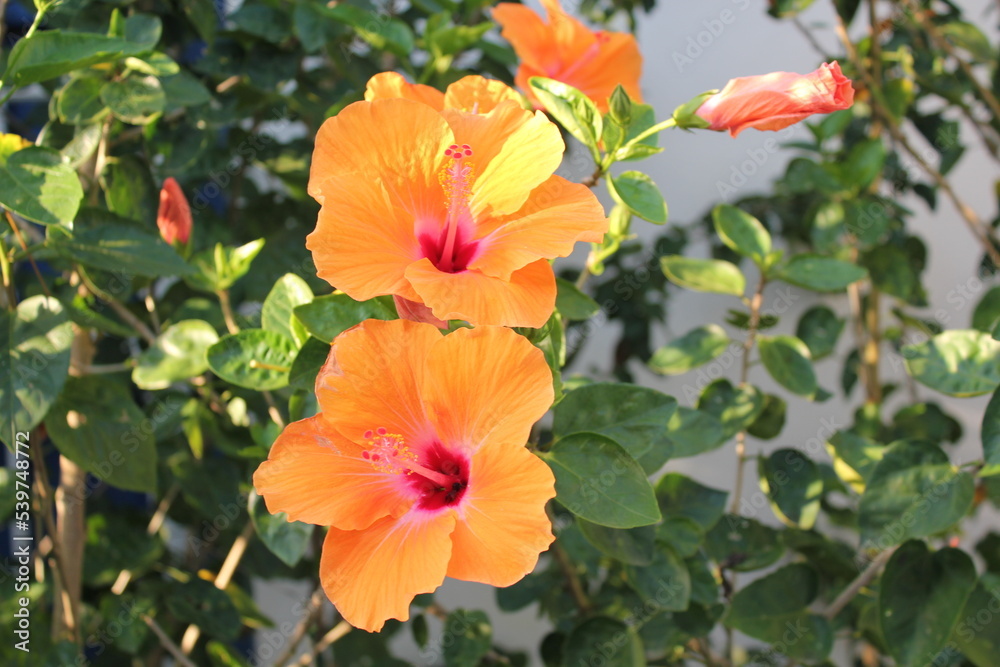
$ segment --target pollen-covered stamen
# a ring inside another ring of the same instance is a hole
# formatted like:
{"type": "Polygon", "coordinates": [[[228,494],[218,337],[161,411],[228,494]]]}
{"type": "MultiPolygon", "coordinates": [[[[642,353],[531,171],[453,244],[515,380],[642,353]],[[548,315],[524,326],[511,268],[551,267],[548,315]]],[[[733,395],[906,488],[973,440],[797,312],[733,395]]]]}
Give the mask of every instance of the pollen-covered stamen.
{"type": "Polygon", "coordinates": [[[468,205],[473,177],[473,165],[466,160],[473,155],[473,149],[467,144],[452,144],[444,151],[444,155],[452,160],[442,170],[440,178],[446,197],[447,214],[446,219],[446,237],[438,268],[444,271],[453,271],[453,267],[456,238],[460,222],[470,215],[468,205]]]}
{"type": "Polygon", "coordinates": [[[416,474],[442,486],[448,486],[452,485],[452,479],[447,475],[429,469],[417,463],[418,457],[405,443],[404,438],[398,434],[390,433],[384,428],[379,428],[374,431],[370,430],[365,432],[364,436],[368,449],[362,452],[362,458],[370,462],[373,467],[380,472],[391,474],[416,474]]]}

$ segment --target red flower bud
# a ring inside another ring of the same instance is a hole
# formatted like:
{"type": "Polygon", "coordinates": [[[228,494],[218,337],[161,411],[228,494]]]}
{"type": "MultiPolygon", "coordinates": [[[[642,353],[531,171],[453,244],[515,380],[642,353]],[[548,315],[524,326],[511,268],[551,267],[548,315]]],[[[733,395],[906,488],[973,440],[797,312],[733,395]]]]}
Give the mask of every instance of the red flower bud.
{"type": "Polygon", "coordinates": [[[720,131],[728,130],[734,137],[747,128],[777,131],[815,114],[823,114],[848,108],[853,104],[854,90],[851,81],[844,76],[837,61],[822,66],[813,72],[805,75],[785,72],[731,79],[724,89],[707,99],[696,112],[697,116],[709,123],[709,129],[720,131]]]}
{"type": "Polygon", "coordinates": [[[157,225],[164,240],[171,244],[177,242],[184,244],[188,243],[193,223],[190,208],[187,200],[179,184],[172,176],[164,181],[160,194],[160,201],[157,216],[157,225]]]}

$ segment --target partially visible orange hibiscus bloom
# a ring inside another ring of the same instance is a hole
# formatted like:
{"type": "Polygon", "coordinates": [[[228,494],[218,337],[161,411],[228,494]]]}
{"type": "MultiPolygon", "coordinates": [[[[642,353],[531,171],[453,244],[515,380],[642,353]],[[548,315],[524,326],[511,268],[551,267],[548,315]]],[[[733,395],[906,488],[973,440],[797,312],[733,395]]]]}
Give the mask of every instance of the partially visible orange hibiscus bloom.
{"type": "Polygon", "coordinates": [[[535,12],[521,4],[501,3],[494,8],[492,16],[502,27],[502,36],[510,42],[521,61],[516,77],[516,83],[536,105],[541,106],[531,95],[528,80],[535,76],[547,77],[570,85],[582,91],[596,104],[602,113],[608,112],[608,100],[617,85],[621,84],[632,99],[641,103],[642,99],[639,83],[642,69],[642,57],[634,36],[627,33],[590,30],[581,22],[564,11],[558,0],[541,0],[548,17],[548,24],[535,12]]]}
{"type": "Polygon", "coordinates": [[[413,596],[434,590],[448,577],[505,587],[527,575],[554,539],[544,505],[554,496],[554,478],[548,466],[524,447],[532,426],[553,402],[552,378],[541,351],[509,329],[494,327],[460,329],[446,336],[430,325],[403,320],[387,321],[369,320],[337,337],[315,385],[321,413],[287,426],[254,476],[254,484],[270,512],[286,512],[289,519],[330,526],[322,551],[320,575],[324,590],[348,623],[369,631],[379,631],[388,618],[407,620],[413,596]]]}
{"type": "Polygon", "coordinates": [[[590,189],[554,175],[565,148],[557,127],[542,114],[521,108],[513,91],[481,77],[465,77],[440,98],[417,86],[383,75],[369,84],[368,101],[354,103],[324,123],[317,136],[308,191],[322,205],[316,229],[307,239],[319,276],[358,301],[389,294],[404,299],[430,310],[436,320],[463,319],[473,324],[542,327],[554,309],[556,290],[550,259],[571,254],[576,241],[599,242],[609,226],[602,206],[590,189]],[[386,93],[404,96],[385,99],[386,93]]]}

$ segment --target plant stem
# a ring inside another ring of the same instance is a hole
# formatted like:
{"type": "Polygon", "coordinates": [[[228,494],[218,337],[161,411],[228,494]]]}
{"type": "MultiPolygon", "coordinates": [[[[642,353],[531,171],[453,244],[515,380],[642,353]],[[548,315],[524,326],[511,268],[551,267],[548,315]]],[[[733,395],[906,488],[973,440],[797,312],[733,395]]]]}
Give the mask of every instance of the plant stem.
{"type": "Polygon", "coordinates": [[[297,647],[316,618],[317,613],[321,608],[324,595],[322,588],[317,588],[310,597],[305,612],[300,620],[289,636],[287,646],[284,652],[275,660],[273,664],[278,665],[283,665],[289,661],[293,656],[297,647]]]}
{"type": "Polygon", "coordinates": [[[0,275],[2,278],[6,303],[4,305],[11,311],[15,310],[17,305],[16,294],[13,284],[13,280],[10,260],[9,260],[7,247],[1,236],[0,239],[0,275]]]}
{"type": "Polygon", "coordinates": [[[562,546],[557,542],[553,542],[551,549],[552,554],[566,578],[572,596],[578,608],[583,615],[590,611],[592,606],[579,578],[571,559],[562,546]]]}
{"type": "MultiPolygon", "coordinates": [[[[750,364],[750,356],[754,346],[760,322],[760,314],[763,298],[763,294],[767,279],[762,270],[756,290],[750,302],[750,311],[747,335],[743,345],[743,352],[741,361],[740,382],[741,388],[747,384],[750,364]]],[[[744,472],[746,458],[745,449],[746,431],[740,431],[736,436],[736,442],[737,470],[733,496],[729,512],[734,514],[738,512],[742,495],[744,472]]]]}
{"type": "Polygon", "coordinates": [[[342,620],[322,637],[308,653],[304,655],[296,662],[290,663],[288,667],[303,667],[316,664],[316,657],[332,644],[350,632],[353,628],[347,621],[342,620]]]}
{"type": "Polygon", "coordinates": [[[228,290],[222,289],[216,292],[227,328],[230,334],[234,334],[239,333],[240,329],[236,322],[232,309],[230,300],[228,290]]]}
{"type": "Polygon", "coordinates": [[[77,272],[86,289],[97,298],[109,305],[119,317],[133,327],[139,335],[151,345],[156,343],[156,337],[150,329],[122,303],[96,285],[82,267],[78,267],[77,272]]]}
{"type": "Polygon", "coordinates": [[[30,252],[23,236],[10,211],[5,209],[5,216],[9,224],[23,250],[26,254],[31,265],[35,273],[46,296],[53,297],[42,274],[38,266],[30,252]]]}
{"type": "Polygon", "coordinates": [[[833,620],[850,602],[858,593],[876,577],[895,551],[895,547],[880,552],[864,571],[859,574],[835,599],[822,615],[828,620],[833,620]]]}
{"type": "Polygon", "coordinates": [[[170,638],[162,628],[158,625],[154,619],[147,614],[143,614],[142,619],[150,628],[160,641],[162,646],[184,667],[196,667],[192,661],[186,656],[170,638]]]}
{"type": "MultiPolygon", "coordinates": [[[[176,498],[180,489],[179,485],[175,481],[159,504],[147,527],[146,531],[148,535],[154,535],[158,532],[164,521],[171,505],[176,498]]],[[[121,571],[111,588],[111,593],[115,595],[121,595],[124,591],[132,577],[132,571],[127,569],[121,571]]]]}

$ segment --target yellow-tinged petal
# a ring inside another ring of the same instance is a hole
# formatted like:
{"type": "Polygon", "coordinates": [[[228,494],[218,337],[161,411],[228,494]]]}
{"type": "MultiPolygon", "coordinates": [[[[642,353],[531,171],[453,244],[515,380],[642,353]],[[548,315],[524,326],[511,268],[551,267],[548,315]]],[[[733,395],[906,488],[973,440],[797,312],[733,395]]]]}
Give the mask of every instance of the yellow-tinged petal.
{"type": "Polygon", "coordinates": [[[433,87],[421,84],[414,84],[407,82],[403,76],[396,72],[381,72],[370,78],[367,84],[364,99],[368,101],[399,98],[407,99],[425,104],[439,111],[444,108],[445,95],[433,87]]]}
{"type": "Polygon", "coordinates": [[[469,75],[449,85],[444,96],[443,108],[449,108],[471,113],[485,114],[490,112],[502,102],[510,100],[523,107],[523,99],[516,91],[500,81],[489,79],[476,75],[469,75]]]}

